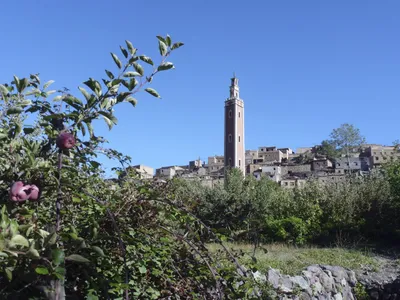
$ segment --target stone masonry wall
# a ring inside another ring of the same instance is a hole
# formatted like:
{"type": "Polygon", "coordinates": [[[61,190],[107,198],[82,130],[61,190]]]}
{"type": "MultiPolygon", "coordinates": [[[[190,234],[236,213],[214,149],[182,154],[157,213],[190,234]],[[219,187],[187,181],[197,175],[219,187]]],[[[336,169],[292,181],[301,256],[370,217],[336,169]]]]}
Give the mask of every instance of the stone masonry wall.
{"type": "Polygon", "coordinates": [[[267,275],[263,275],[257,271],[254,275],[257,280],[266,281],[271,285],[275,292],[274,299],[323,300],[333,299],[334,300],[340,300],[344,299],[349,300],[354,300],[355,298],[351,289],[356,286],[357,280],[353,271],[340,267],[334,266],[312,265],[302,272],[302,275],[296,276],[282,275],[278,270],[272,269],[269,270],[267,275]]]}
{"type": "Polygon", "coordinates": [[[295,276],[283,275],[277,270],[271,268],[266,275],[257,271],[253,274],[256,280],[270,285],[273,289],[272,295],[268,299],[318,300],[354,300],[358,299],[389,300],[400,300],[400,267],[396,262],[391,265],[385,266],[379,272],[364,271],[359,271],[355,272],[349,269],[337,266],[321,265],[312,265],[303,270],[301,275],[295,276]],[[356,289],[361,295],[355,295],[356,289]]]}

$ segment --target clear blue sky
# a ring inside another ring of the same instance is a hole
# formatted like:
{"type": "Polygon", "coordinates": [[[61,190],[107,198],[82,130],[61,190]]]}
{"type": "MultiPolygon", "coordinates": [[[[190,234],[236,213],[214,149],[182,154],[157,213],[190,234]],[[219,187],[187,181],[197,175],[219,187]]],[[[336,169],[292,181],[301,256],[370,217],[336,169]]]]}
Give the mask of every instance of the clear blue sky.
{"type": "Polygon", "coordinates": [[[33,1],[23,0],[2,2],[0,24],[2,29],[0,82],[10,82],[14,73],[21,77],[38,72],[44,80],[55,79],[54,87],[68,87],[78,95],[77,86],[89,77],[100,79],[105,77],[104,69],[114,67],[109,52],[119,53],[119,46],[128,38],[142,52],[156,59],[158,54],[156,35],[170,34],[174,40],[186,43],[171,58],[177,68],[156,77],[151,86],[158,90],[163,99],[156,99],[142,93],[137,95],[139,102],[136,109],[124,103],[115,110],[120,123],[110,133],[101,123],[97,133],[106,137],[114,148],[131,156],[135,165],[140,163],[156,167],[185,163],[200,156],[204,160],[209,156],[223,153],[223,108],[233,70],[240,80],[241,96],[245,100],[246,148],[252,149],[262,145],[294,148],[316,144],[328,137],[331,130],[346,122],[357,125],[370,143],[390,144],[400,136],[400,39],[400,2],[395,0],[381,1],[372,0],[332,1],[236,1],[232,0],[164,1],[82,1],[33,1]]]}

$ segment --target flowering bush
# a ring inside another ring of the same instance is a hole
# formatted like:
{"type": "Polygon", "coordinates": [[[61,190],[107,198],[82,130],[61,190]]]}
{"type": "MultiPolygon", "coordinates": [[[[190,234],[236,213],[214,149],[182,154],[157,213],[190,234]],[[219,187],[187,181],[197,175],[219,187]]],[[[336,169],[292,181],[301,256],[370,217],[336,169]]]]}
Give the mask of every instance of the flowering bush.
{"type": "MultiPolygon", "coordinates": [[[[25,299],[30,298],[69,299],[156,299],[175,295],[188,298],[221,298],[230,295],[234,298],[247,292],[246,283],[241,286],[225,284],[230,292],[222,287],[221,271],[198,238],[198,232],[205,228],[197,219],[167,199],[173,199],[173,195],[166,194],[163,186],[132,179],[125,168],[130,159],[117,151],[103,148],[104,138],[95,135],[93,120],[102,118],[111,129],[118,121],[113,113],[116,106],[124,102],[136,105],[135,94],[142,90],[155,97],[160,97],[156,90],[148,86],[157,74],[174,68],[173,64],[167,61],[171,53],[183,45],[179,42],[173,43],[170,36],[157,36],[161,62],[156,66],[150,57],[137,54],[137,50],[128,40],[125,47],[120,46],[123,60],[111,53],[117,72],[106,71],[107,78],[100,82],[90,77],[79,89],[81,96],[74,96],[66,90],[59,91],[50,89],[53,80],[43,84],[37,73],[25,78],[14,77],[12,83],[0,85],[0,285],[0,299],[25,299]],[[119,161],[122,167],[116,170],[129,175],[118,182],[104,180],[103,171],[96,157],[100,152],[119,161]],[[147,75],[144,64],[150,69],[147,75]]],[[[231,281],[238,275],[225,269],[224,274],[230,274],[231,281]]]]}

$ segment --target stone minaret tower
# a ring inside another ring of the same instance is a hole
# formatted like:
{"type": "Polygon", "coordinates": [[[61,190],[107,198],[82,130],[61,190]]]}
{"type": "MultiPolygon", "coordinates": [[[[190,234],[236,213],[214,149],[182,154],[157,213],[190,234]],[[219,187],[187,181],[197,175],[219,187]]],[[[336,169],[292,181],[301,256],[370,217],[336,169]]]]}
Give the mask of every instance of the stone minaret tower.
{"type": "Polygon", "coordinates": [[[225,102],[224,141],[224,159],[226,168],[233,168],[235,167],[241,169],[244,176],[245,172],[245,151],[244,122],[244,102],[239,97],[239,91],[238,80],[235,75],[231,78],[230,97],[225,102]]]}

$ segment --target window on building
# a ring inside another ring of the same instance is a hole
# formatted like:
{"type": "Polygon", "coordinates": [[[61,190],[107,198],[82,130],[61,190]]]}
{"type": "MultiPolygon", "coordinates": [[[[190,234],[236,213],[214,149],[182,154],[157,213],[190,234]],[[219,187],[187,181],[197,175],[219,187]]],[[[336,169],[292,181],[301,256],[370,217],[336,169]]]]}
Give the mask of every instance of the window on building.
{"type": "Polygon", "coordinates": [[[230,157],[229,159],[228,162],[229,160],[229,164],[230,166],[232,161],[230,157]]]}
{"type": "Polygon", "coordinates": [[[240,158],[238,162],[240,168],[241,165],[241,161],[240,158]]]}
{"type": "Polygon", "coordinates": [[[238,137],[238,142],[242,141],[240,139],[240,134],[238,137]]]}
{"type": "Polygon", "coordinates": [[[238,113],[238,117],[240,118],[241,117],[241,113],[239,111],[238,113]]]}
{"type": "Polygon", "coordinates": [[[232,110],[229,110],[229,118],[233,117],[232,116],[232,110]]]}
{"type": "Polygon", "coordinates": [[[379,157],[375,157],[376,160],[379,160],[379,157]]]}
{"type": "Polygon", "coordinates": [[[231,144],[232,140],[232,136],[230,133],[228,136],[228,140],[231,144]]]}

